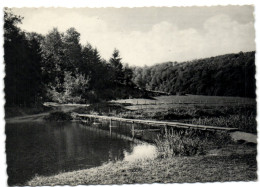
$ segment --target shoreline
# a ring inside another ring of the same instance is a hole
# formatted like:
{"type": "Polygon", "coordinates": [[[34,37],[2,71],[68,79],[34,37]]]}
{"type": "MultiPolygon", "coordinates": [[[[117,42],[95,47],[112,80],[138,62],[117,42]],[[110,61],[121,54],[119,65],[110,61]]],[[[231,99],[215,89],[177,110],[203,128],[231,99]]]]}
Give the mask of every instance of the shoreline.
{"type": "MultiPolygon", "coordinates": [[[[251,181],[257,179],[256,171],[256,146],[235,143],[229,146],[224,146],[220,148],[210,148],[206,155],[202,156],[178,157],[149,159],[145,160],[139,160],[132,162],[122,161],[118,161],[114,163],[108,163],[101,166],[92,168],[56,174],[47,177],[45,176],[36,176],[25,184],[28,185],[36,186],[43,185],[69,185],[92,184],[118,184],[149,183],[179,183],[186,182],[190,183],[194,182],[235,181],[251,181]]],[[[44,117],[53,112],[72,112],[73,109],[91,110],[89,108],[71,107],[67,107],[51,109],[47,112],[30,115],[21,116],[5,119],[7,123],[16,123],[37,120],[35,121],[44,120],[44,117]]]]}
{"type": "Polygon", "coordinates": [[[25,184],[28,185],[33,186],[50,185],[50,186],[57,185],[94,185],[98,184],[100,185],[104,184],[108,185],[115,184],[130,184],[137,183],[141,184],[148,183],[178,183],[209,182],[245,181],[253,181],[257,180],[256,158],[254,154],[244,154],[232,155],[218,155],[195,156],[191,157],[177,157],[164,159],[160,158],[135,161],[134,162],[120,161],[113,163],[108,163],[98,167],[62,173],[46,177],[42,176],[36,176],[25,184]]]}

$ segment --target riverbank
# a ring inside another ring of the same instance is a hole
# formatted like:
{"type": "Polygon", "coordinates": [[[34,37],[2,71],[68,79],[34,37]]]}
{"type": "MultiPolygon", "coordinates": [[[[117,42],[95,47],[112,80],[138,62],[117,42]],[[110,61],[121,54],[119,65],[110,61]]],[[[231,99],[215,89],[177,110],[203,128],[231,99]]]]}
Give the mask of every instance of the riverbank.
{"type": "Polygon", "coordinates": [[[45,103],[42,105],[40,105],[32,107],[18,107],[20,106],[5,107],[5,119],[7,123],[14,123],[35,122],[39,122],[45,120],[61,121],[59,120],[61,119],[64,121],[69,121],[72,119],[70,118],[66,118],[62,119],[61,117],[63,117],[60,115],[64,115],[71,116],[70,112],[80,108],[86,108],[90,105],[84,104],[64,104],[52,103],[48,102],[50,103],[45,103]]]}
{"type": "MultiPolygon", "coordinates": [[[[256,170],[256,142],[241,141],[237,138],[237,143],[232,142],[230,147],[222,133],[218,138],[211,136],[201,136],[204,134],[188,133],[186,138],[182,138],[184,132],[180,131],[180,138],[170,139],[168,140],[181,149],[175,150],[176,155],[183,153],[182,158],[181,156],[163,157],[159,156],[155,159],[149,160],[137,160],[133,162],[120,161],[112,163],[108,163],[98,167],[71,172],[58,174],[51,176],[36,176],[26,183],[28,185],[66,185],[93,184],[116,184],[147,183],[165,183],[198,182],[231,181],[251,181],[257,179],[256,170]],[[196,152],[198,147],[203,147],[203,156],[200,155],[200,151],[196,152]],[[214,145],[209,142],[204,142],[204,140],[213,140],[214,145]],[[190,155],[188,158],[186,155],[190,155]],[[199,138],[194,137],[195,135],[199,138]]],[[[128,116],[145,119],[153,118],[164,121],[171,120],[175,115],[166,118],[161,111],[157,113],[146,110],[131,110],[127,109],[128,103],[113,103],[107,102],[105,103],[99,103],[88,106],[65,106],[59,107],[55,106],[50,112],[24,116],[15,118],[16,122],[23,122],[35,120],[46,120],[46,117],[54,117],[49,119],[56,121],[60,115],[76,112],[88,113],[97,115],[106,114],[110,116],[117,116],[121,117],[128,116]],[[159,115],[163,116],[163,119],[155,117],[159,115]]],[[[216,117],[215,115],[225,115],[217,113],[222,108],[214,107],[214,111],[201,108],[192,107],[185,110],[178,108],[175,110],[170,109],[166,115],[175,114],[185,117],[189,115],[193,117],[199,116],[216,117]]],[[[233,108],[227,108],[228,111],[232,114],[233,108]]],[[[39,172],[34,172],[27,180],[39,172]]],[[[166,148],[170,144],[163,142],[166,148]]],[[[83,135],[79,140],[85,139],[83,135]]]]}
{"type": "Polygon", "coordinates": [[[34,106],[29,107],[15,106],[5,106],[5,118],[8,119],[14,118],[17,117],[21,117],[26,116],[39,114],[44,113],[51,110],[52,109],[43,105],[36,105],[34,106]]]}
{"type": "Polygon", "coordinates": [[[120,161],[113,163],[109,163],[102,166],[89,169],[57,174],[57,175],[45,177],[41,176],[36,176],[26,184],[32,186],[50,185],[48,186],[59,185],[78,185],[85,184],[83,185],[98,184],[117,184],[150,183],[179,183],[208,182],[241,181],[255,181],[257,177],[256,151],[256,153],[218,155],[217,153],[205,156],[183,157],[177,157],[164,159],[160,158],[136,161],[132,162],[120,161]]]}

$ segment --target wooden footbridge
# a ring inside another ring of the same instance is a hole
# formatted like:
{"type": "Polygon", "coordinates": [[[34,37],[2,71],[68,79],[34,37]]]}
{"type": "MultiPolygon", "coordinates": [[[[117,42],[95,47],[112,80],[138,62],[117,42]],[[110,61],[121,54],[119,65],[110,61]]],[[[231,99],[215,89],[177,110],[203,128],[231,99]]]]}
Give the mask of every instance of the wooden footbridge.
{"type": "Polygon", "coordinates": [[[94,115],[86,114],[79,114],[77,113],[74,115],[83,119],[94,119],[109,120],[110,122],[110,126],[112,123],[112,121],[116,121],[129,123],[136,124],[143,124],[156,127],[164,127],[167,133],[167,128],[170,127],[180,128],[187,129],[195,129],[211,131],[230,131],[228,132],[237,131],[239,130],[236,128],[219,127],[209,126],[199,125],[182,123],[180,122],[175,122],[159,121],[149,120],[131,119],[123,118],[107,116],[94,115]]]}

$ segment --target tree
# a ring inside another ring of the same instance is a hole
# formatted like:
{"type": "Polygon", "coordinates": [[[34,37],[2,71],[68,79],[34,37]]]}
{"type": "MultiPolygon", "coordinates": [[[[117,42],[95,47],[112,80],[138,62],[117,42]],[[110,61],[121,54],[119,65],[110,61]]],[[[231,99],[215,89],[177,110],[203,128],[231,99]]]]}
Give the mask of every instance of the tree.
{"type": "Polygon", "coordinates": [[[47,90],[51,89],[53,88],[57,90],[55,91],[62,92],[63,90],[64,89],[60,86],[63,84],[64,76],[64,67],[63,63],[65,59],[63,49],[62,34],[57,30],[59,29],[55,28],[49,32],[44,38],[42,42],[41,47],[43,52],[42,54],[42,58],[43,70],[42,68],[46,89],[47,90]]]}
{"type": "Polygon", "coordinates": [[[236,54],[230,54],[196,60],[180,63],[169,63],[169,62],[156,65],[150,67],[136,68],[134,69],[133,82],[142,88],[169,92],[174,93],[183,93],[207,95],[232,96],[255,97],[256,82],[255,79],[255,51],[245,53],[241,52],[236,54]]]}
{"type": "Polygon", "coordinates": [[[123,66],[121,62],[121,58],[119,54],[119,50],[115,49],[114,50],[112,56],[109,60],[110,65],[111,65],[114,76],[115,82],[120,83],[122,83],[124,78],[123,70],[123,66]]]}
{"type": "Polygon", "coordinates": [[[82,48],[79,42],[80,38],[80,34],[74,29],[76,28],[72,28],[68,29],[63,37],[62,36],[63,48],[64,60],[62,64],[63,66],[62,70],[63,69],[65,71],[70,71],[74,73],[75,73],[76,70],[82,62],[82,51],[81,53],[82,48]]]}
{"type": "Polygon", "coordinates": [[[51,89],[50,91],[50,95],[53,101],[60,103],[85,103],[87,98],[86,97],[89,87],[89,77],[85,77],[84,75],[80,74],[75,75],[73,76],[71,72],[64,72],[64,81],[62,87],[64,88],[62,92],[58,92],[54,89],[51,89]]]}
{"type": "Polygon", "coordinates": [[[132,77],[133,79],[133,70],[128,66],[130,65],[126,64],[123,70],[124,78],[123,77],[124,81],[125,86],[126,85],[133,86],[132,77]]]}
{"type": "Polygon", "coordinates": [[[10,9],[5,9],[4,14],[4,50],[5,72],[6,70],[5,84],[6,104],[7,106],[12,105],[29,105],[36,104],[41,98],[41,89],[42,85],[41,78],[41,52],[39,44],[35,38],[31,37],[26,37],[26,33],[22,31],[17,25],[22,22],[22,17],[14,15],[10,9]]]}

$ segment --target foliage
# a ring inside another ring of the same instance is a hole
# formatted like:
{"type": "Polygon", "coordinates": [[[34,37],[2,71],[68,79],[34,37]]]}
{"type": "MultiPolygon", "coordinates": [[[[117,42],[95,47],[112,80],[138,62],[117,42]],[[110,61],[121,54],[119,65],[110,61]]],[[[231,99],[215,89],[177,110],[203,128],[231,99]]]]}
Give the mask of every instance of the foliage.
{"type": "Polygon", "coordinates": [[[20,105],[27,106],[41,102],[42,95],[43,91],[42,89],[41,60],[41,50],[38,35],[34,34],[27,34],[20,29],[17,25],[22,22],[22,18],[13,14],[9,9],[5,9],[4,16],[4,56],[6,76],[4,80],[5,81],[6,105],[20,105]]]}
{"type": "Polygon", "coordinates": [[[142,68],[137,67],[133,68],[133,82],[142,88],[150,90],[164,91],[173,94],[188,94],[220,96],[232,96],[255,97],[256,82],[255,79],[255,52],[247,52],[245,53],[241,52],[236,54],[230,54],[208,58],[202,59],[179,63],[175,62],[167,62],[162,64],[158,64],[150,67],[146,66],[142,68]]]}
{"type": "Polygon", "coordinates": [[[64,72],[64,81],[62,87],[63,87],[63,91],[61,92],[57,92],[54,86],[49,91],[50,96],[49,97],[56,102],[61,103],[80,103],[84,101],[84,96],[87,92],[89,85],[89,78],[85,78],[84,75],[80,74],[77,74],[75,78],[73,75],[72,77],[71,72],[64,72]]]}
{"type": "Polygon", "coordinates": [[[129,97],[129,93],[120,94],[130,86],[133,91],[135,86],[132,82],[132,70],[127,66],[123,67],[122,59],[119,55],[119,51],[115,50],[109,62],[101,58],[97,49],[92,47],[91,44],[83,45],[80,44],[80,35],[75,28],[70,28],[65,32],[59,32],[57,28],[53,28],[47,35],[43,36],[36,33],[27,33],[23,31],[17,26],[22,20],[22,18],[13,14],[11,10],[5,9],[5,16],[4,33],[5,42],[4,46],[5,52],[6,73],[5,84],[7,105],[13,105],[22,104],[29,105],[48,100],[63,103],[89,103],[96,102],[100,100],[116,99],[118,97],[129,97]]]}
{"type": "Polygon", "coordinates": [[[158,149],[158,157],[163,158],[170,158],[178,156],[187,156],[202,155],[206,154],[210,150],[216,148],[220,148],[227,145],[231,143],[231,138],[227,132],[215,132],[196,130],[186,130],[175,128],[169,128],[167,132],[162,135],[158,135],[157,139],[155,139],[155,143],[158,149]]]}
{"type": "Polygon", "coordinates": [[[57,111],[55,112],[51,112],[47,117],[46,115],[45,120],[52,121],[67,121],[72,119],[71,115],[68,113],[66,113],[61,111],[57,111]]]}
{"type": "Polygon", "coordinates": [[[171,131],[162,136],[158,136],[158,137],[155,141],[158,151],[159,157],[166,158],[177,156],[191,156],[200,154],[204,154],[204,148],[205,140],[202,140],[201,138],[190,131],[171,131]]]}
{"type": "Polygon", "coordinates": [[[255,52],[251,52],[225,55],[192,61],[183,63],[169,62],[149,67],[139,68],[131,68],[126,64],[123,63],[119,50],[115,49],[111,57],[108,61],[102,59],[97,49],[90,44],[82,45],[80,42],[80,35],[75,28],[70,28],[64,32],[60,32],[57,28],[53,28],[49,33],[44,36],[36,33],[28,33],[21,30],[18,25],[22,23],[22,17],[13,14],[11,10],[5,8],[4,15],[4,58],[6,66],[5,88],[6,98],[6,105],[33,105],[47,101],[53,101],[61,103],[90,103],[107,100],[124,98],[141,97],[147,97],[153,94],[146,90],[154,90],[168,92],[175,94],[181,94],[190,93],[195,94],[255,97],[255,58],[254,56],[255,52]]]}

